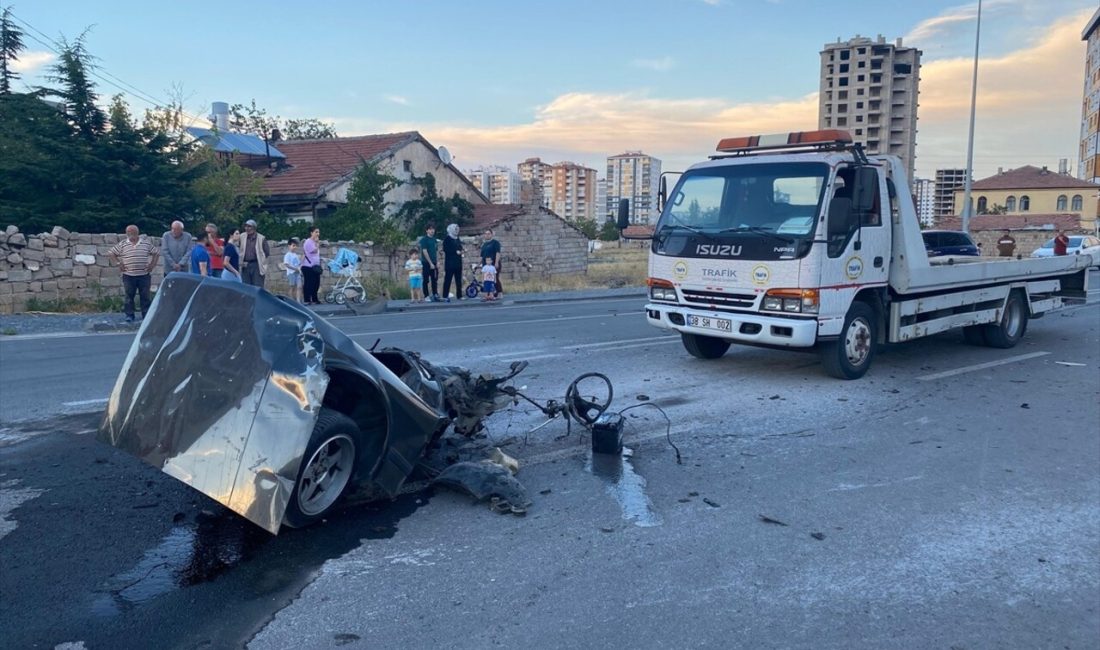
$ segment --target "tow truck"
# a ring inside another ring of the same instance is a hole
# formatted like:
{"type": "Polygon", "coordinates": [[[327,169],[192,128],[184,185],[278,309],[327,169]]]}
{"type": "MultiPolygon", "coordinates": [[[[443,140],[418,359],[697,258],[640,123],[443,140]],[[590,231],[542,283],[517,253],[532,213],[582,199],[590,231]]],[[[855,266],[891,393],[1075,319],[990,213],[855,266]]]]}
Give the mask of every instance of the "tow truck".
{"type": "MultiPolygon", "coordinates": [[[[679,331],[686,351],[700,359],[719,359],[735,343],[776,348],[819,350],[825,372],[840,379],[858,379],[868,372],[880,344],[903,342],[961,327],[968,343],[999,348],[1012,348],[1026,333],[1028,321],[1086,297],[1088,257],[1081,256],[1023,259],[952,256],[927,257],[905,167],[896,155],[867,155],[845,130],[823,130],[722,139],[714,155],[684,171],[669,194],[664,175],[658,193],[660,217],[649,240],[647,321],[655,327],[679,331]]],[[[623,231],[630,225],[629,200],[619,203],[618,226],[623,231]]]]}

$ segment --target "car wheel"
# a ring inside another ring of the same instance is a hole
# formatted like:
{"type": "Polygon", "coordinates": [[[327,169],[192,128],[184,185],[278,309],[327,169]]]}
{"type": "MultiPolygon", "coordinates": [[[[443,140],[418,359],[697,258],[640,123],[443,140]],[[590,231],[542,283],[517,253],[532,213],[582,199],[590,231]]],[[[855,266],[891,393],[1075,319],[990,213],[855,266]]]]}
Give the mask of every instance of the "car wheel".
{"type": "Polygon", "coordinates": [[[686,350],[693,356],[700,359],[714,359],[722,357],[729,349],[731,342],[720,338],[699,335],[686,333],[681,333],[682,342],[686,350]]]}
{"type": "Polygon", "coordinates": [[[302,464],[284,516],[283,523],[293,528],[305,527],[319,521],[336,506],[352,483],[358,456],[359,429],[348,416],[330,409],[322,409],[316,423],[304,455],[302,464]]]}
{"type": "Polygon", "coordinates": [[[999,322],[984,326],[984,337],[987,344],[991,347],[1007,349],[1015,346],[1027,331],[1028,317],[1027,309],[1019,291],[1012,291],[1007,299],[1002,316],[999,322]]]}
{"type": "Polygon", "coordinates": [[[821,350],[822,363],[827,374],[836,378],[850,380],[862,377],[870,366],[877,348],[877,320],[874,310],[865,302],[854,302],[846,316],[840,337],[836,340],[824,343],[821,350]]]}

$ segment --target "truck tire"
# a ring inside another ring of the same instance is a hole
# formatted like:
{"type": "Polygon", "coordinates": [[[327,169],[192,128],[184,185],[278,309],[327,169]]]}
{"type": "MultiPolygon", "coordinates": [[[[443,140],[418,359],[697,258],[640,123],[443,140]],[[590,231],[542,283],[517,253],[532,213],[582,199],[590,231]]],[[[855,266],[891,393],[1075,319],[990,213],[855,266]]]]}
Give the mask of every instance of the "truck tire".
{"type": "Polygon", "coordinates": [[[686,350],[693,356],[700,359],[714,359],[722,357],[729,349],[731,342],[726,340],[714,337],[685,333],[681,332],[682,342],[686,350]]]}
{"type": "Polygon", "coordinates": [[[975,325],[971,326],[963,327],[963,333],[964,339],[968,344],[976,346],[984,346],[988,345],[985,338],[985,325],[975,325]]]}
{"type": "Polygon", "coordinates": [[[877,319],[873,308],[866,303],[857,301],[853,303],[845,319],[841,335],[837,340],[824,343],[821,348],[822,363],[826,373],[835,378],[850,380],[862,377],[870,367],[877,347],[877,319]]]}
{"type": "Polygon", "coordinates": [[[1005,349],[1014,347],[1026,332],[1028,321],[1028,311],[1020,292],[1014,290],[1007,298],[1002,316],[999,322],[990,324],[984,326],[984,337],[988,346],[1005,349]]]}
{"type": "Polygon", "coordinates": [[[348,416],[332,409],[322,408],[303,456],[303,460],[282,523],[292,528],[306,527],[319,521],[334,509],[352,484],[358,462],[360,434],[358,427],[348,416]]]}

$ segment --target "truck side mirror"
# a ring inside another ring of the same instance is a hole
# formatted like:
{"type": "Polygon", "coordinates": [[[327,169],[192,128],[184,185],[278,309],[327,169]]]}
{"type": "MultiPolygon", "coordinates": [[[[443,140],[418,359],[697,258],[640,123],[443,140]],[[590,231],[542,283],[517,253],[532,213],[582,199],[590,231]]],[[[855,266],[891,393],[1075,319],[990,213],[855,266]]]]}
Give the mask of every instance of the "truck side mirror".
{"type": "Polygon", "coordinates": [[[662,211],[667,200],[667,186],[666,177],[662,174],[659,183],[659,189],[657,197],[657,208],[658,212],[662,211]]]}
{"type": "Polygon", "coordinates": [[[866,166],[855,169],[852,201],[855,211],[860,214],[871,212],[875,206],[878,188],[877,179],[877,170],[873,167],[866,166]]]}
{"type": "Polygon", "coordinates": [[[619,201],[617,224],[619,230],[624,230],[630,226],[629,213],[629,199],[624,198],[619,201]]]}

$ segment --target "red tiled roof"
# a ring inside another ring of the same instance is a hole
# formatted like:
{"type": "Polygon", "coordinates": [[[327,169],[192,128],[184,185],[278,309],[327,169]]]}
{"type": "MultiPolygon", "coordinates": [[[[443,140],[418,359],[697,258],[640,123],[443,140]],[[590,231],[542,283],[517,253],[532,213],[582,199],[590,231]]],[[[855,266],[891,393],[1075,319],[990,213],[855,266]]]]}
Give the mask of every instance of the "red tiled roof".
{"type": "Polygon", "coordinates": [[[523,205],[517,204],[485,204],[485,205],[474,205],[474,216],[472,224],[466,227],[467,230],[482,231],[486,228],[495,227],[502,222],[518,215],[523,214],[525,209],[523,205]]]}
{"type": "Polygon", "coordinates": [[[269,195],[315,196],[327,185],[352,173],[362,161],[370,161],[393,149],[421,137],[417,132],[400,133],[323,139],[278,142],[278,149],[285,154],[288,167],[264,179],[264,187],[269,195]]]}
{"type": "MultiPolygon", "coordinates": [[[[1079,215],[1073,214],[1066,214],[1036,214],[976,215],[970,218],[970,231],[987,231],[1041,229],[1049,225],[1055,230],[1077,230],[1081,228],[1079,215]]],[[[937,220],[935,228],[946,230],[961,230],[961,217],[945,217],[937,220]]]]}
{"type": "Polygon", "coordinates": [[[623,232],[624,237],[651,237],[655,231],[655,226],[646,224],[635,224],[628,226],[623,232]]]}
{"type": "Polygon", "coordinates": [[[1041,169],[1037,167],[1028,165],[1015,169],[1011,169],[990,177],[976,181],[972,186],[972,190],[1007,190],[1077,188],[1100,189],[1097,185],[1071,176],[1041,169]]]}

